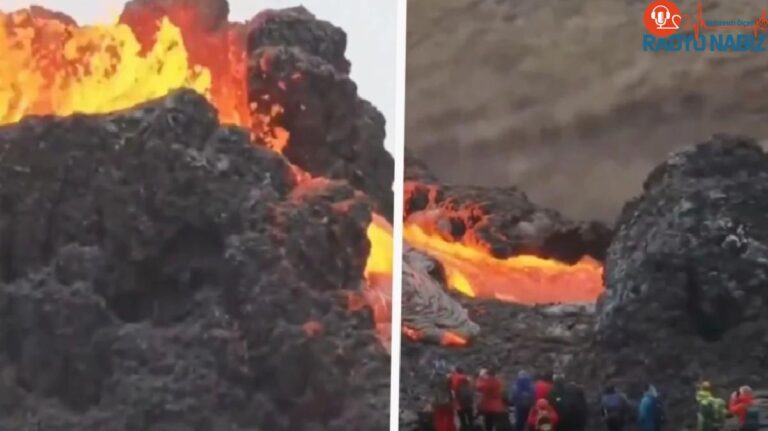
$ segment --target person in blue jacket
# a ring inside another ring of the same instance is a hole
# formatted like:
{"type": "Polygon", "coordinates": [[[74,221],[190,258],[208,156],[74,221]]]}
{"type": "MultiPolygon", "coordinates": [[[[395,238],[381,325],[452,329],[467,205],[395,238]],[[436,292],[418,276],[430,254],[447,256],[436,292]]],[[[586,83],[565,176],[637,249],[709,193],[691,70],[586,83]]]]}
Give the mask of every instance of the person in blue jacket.
{"type": "Polygon", "coordinates": [[[638,423],[640,431],[661,431],[664,421],[664,416],[663,407],[658,392],[654,386],[649,384],[640,402],[638,410],[638,423]]]}
{"type": "Polygon", "coordinates": [[[524,371],[520,371],[516,380],[508,392],[508,397],[509,401],[515,408],[515,427],[516,431],[524,431],[527,423],[530,410],[533,408],[535,401],[535,383],[532,375],[524,371]]]}

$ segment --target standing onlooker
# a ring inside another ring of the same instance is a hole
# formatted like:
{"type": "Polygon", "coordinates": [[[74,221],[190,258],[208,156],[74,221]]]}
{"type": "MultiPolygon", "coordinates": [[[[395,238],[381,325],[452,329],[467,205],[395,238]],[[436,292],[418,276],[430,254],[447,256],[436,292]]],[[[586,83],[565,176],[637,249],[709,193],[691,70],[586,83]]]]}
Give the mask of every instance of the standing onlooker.
{"type": "Polygon", "coordinates": [[[535,400],[544,399],[548,399],[550,393],[553,385],[553,381],[552,372],[543,373],[538,376],[535,385],[535,400]]]}
{"type": "Polygon", "coordinates": [[[616,390],[615,386],[609,385],[605,388],[601,401],[602,415],[608,431],[622,431],[627,422],[627,418],[629,410],[629,404],[625,395],[616,390]]]}
{"type": "Polygon", "coordinates": [[[559,418],[558,431],[583,431],[586,427],[588,420],[588,406],[584,390],[576,384],[566,382],[564,375],[558,373],[554,378],[554,382],[548,398],[548,400],[558,414],[559,418]]]}
{"type": "Polygon", "coordinates": [[[649,383],[638,407],[638,424],[640,431],[661,431],[665,421],[665,417],[663,407],[658,392],[654,386],[649,383]]]}
{"type": "Polygon", "coordinates": [[[474,424],[474,398],[475,393],[469,377],[460,367],[456,367],[450,378],[452,391],[454,400],[454,407],[456,410],[460,425],[460,431],[472,431],[474,424]]]}
{"type": "Polygon", "coordinates": [[[437,372],[432,378],[432,408],[435,431],[456,431],[455,427],[453,407],[453,401],[449,376],[442,372],[437,372]]]}
{"type": "Polygon", "coordinates": [[[539,399],[531,410],[527,421],[530,431],[554,431],[558,425],[559,419],[559,415],[547,399],[539,399]]]}
{"type": "Polygon", "coordinates": [[[478,410],[484,421],[484,426],[486,431],[500,431],[500,424],[503,423],[503,416],[507,414],[503,396],[503,386],[501,382],[495,375],[494,371],[490,370],[481,370],[481,371],[476,383],[476,388],[480,395],[480,400],[478,410]]]}
{"type": "Polygon", "coordinates": [[[738,418],[741,431],[756,431],[760,429],[759,416],[759,412],[757,408],[754,404],[754,398],[752,393],[752,389],[748,386],[742,386],[736,393],[732,395],[729,407],[731,413],[738,418]]]}
{"type": "Polygon", "coordinates": [[[509,403],[514,406],[515,412],[515,427],[516,431],[524,431],[529,418],[530,411],[534,406],[536,399],[535,388],[535,384],[531,375],[524,371],[520,371],[516,380],[511,386],[508,392],[509,403]]]}

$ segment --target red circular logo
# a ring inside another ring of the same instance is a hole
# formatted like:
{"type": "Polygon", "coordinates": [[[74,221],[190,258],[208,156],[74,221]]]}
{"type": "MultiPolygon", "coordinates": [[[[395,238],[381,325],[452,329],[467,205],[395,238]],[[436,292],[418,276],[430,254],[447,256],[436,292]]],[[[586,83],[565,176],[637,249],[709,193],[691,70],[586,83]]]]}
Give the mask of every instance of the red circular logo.
{"type": "Polygon", "coordinates": [[[682,15],[677,5],[670,1],[666,0],[657,0],[650,3],[644,12],[643,21],[648,32],[657,37],[667,37],[672,35],[678,31],[681,27],[682,15]]]}

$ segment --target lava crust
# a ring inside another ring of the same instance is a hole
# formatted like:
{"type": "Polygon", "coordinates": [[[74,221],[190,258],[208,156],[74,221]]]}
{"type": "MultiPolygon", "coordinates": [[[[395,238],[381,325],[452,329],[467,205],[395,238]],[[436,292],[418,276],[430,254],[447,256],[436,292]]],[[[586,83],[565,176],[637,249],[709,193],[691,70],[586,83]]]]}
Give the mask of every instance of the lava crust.
{"type": "Polygon", "coordinates": [[[366,235],[372,203],[345,183],[318,179],[298,185],[288,162],[281,155],[252,144],[244,129],[219,125],[215,109],[194,91],[184,90],[115,114],[31,117],[0,129],[0,403],[3,410],[0,429],[84,430],[255,430],[388,429],[389,357],[376,339],[370,314],[347,310],[347,294],[361,288],[369,245],[366,235]]]}

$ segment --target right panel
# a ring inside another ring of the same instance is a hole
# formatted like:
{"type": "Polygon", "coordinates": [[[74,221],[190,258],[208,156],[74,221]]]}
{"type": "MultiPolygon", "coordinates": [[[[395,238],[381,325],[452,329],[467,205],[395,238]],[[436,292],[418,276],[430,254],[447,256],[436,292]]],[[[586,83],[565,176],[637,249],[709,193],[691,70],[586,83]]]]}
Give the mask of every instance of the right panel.
{"type": "Polygon", "coordinates": [[[470,430],[715,429],[768,429],[768,327],[768,157],[765,152],[768,104],[763,94],[768,81],[766,13],[756,2],[638,1],[594,0],[568,3],[553,1],[411,0],[408,5],[402,338],[400,429],[470,430]]]}

